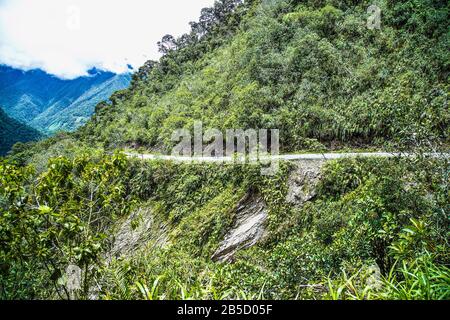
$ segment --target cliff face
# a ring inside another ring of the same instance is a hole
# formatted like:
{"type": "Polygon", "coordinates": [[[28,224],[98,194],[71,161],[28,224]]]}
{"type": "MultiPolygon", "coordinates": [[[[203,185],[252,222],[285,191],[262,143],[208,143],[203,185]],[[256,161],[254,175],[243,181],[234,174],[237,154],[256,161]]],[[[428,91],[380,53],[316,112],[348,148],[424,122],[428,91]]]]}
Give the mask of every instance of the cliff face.
{"type": "MultiPolygon", "coordinates": [[[[215,262],[235,262],[235,256],[239,251],[251,248],[270,236],[268,228],[269,209],[261,194],[254,192],[248,192],[229,208],[232,219],[231,223],[220,231],[222,235],[210,259],[215,262]]],[[[158,221],[158,217],[150,207],[141,207],[133,212],[127,219],[118,223],[113,232],[113,244],[108,254],[110,258],[118,258],[126,256],[131,257],[143,250],[146,251],[152,248],[162,248],[170,245],[170,234],[174,234],[170,223],[158,221]]],[[[317,194],[317,187],[321,180],[321,171],[326,161],[321,160],[313,161],[294,161],[285,183],[281,188],[288,190],[283,203],[299,210],[306,204],[314,199],[317,194]]],[[[189,233],[183,236],[189,237],[189,233]]]]}

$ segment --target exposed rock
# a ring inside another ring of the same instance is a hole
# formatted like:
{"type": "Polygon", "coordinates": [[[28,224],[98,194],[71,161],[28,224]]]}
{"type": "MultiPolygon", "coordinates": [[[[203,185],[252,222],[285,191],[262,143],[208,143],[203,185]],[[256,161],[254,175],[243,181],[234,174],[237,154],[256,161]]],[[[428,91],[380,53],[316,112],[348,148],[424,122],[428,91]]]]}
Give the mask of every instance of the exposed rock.
{"type": "MultiPolygon", "coordinates": [[[[265,236],[266,232],[265,227],[268,215],[267,206],[261,197],[257,195],[248,195],[238,203],[236,210],[237,212],[233,227],[227,234],[212,257],[213,260],[221,262],[232,261],[236,252],[253,246],[265,236]]],[[[289,189],[286,201],[293,205],[302,206],[308,201],[312,200],[317,194],[316,188],[321,178],[321,169],[326,161],[305,161],[297,162],[288,180],[289,189]]]]}
{"type": "Polygon", "coordinates": [[[288,182],[289,189],[286,200],[290,204],[298,206],[303,206],[307,202],[313,199],[317,194],[317,186],[321,178],[321,170],[325,162],[326,161],[302,161],[296,163],[295,167],[290,175],[288,182]]]}
{"type": "Polygon", "coordinates": [[[239,250],[245,249],[253,246],[266,234],[265,227],[268,213],[266,204],[260,196],[252,195],[248,195],[240,201],[236,208],[237,212],[234,224],[231,230],[227,234],[217,250],[212,257],[213,261],[221,262],[232,261],[235,253],[239,250]]]}
{"type": "Polygon", "coordinates": [[[381,271],[378,265],[375,263],[367,268],[367,273],[368,277],[366,282],[368,287],[373,288],[371,289],[377,290],[381,288],[383,284],[381,278],[382,278],[381,271]]]}
{"type": "Polygon", "coordinates": [[[150,208],[140,208],[140,209],[132,213],[119,227],[114,239],[111,251],[109,253],[109,257],[119,257],[125,255],[129,255],[141,248],[150,242],[155,246],[161,247],[165,245],[167,241],[167,226],[157,224],[153,216],[150,208]]]}

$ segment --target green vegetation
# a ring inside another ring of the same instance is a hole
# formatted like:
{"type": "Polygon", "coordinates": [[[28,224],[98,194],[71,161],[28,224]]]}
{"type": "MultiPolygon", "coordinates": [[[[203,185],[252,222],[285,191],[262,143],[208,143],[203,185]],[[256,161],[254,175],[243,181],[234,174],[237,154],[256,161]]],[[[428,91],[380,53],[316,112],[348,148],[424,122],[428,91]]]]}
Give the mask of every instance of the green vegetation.
{"type": "Polygon", "coordinates": [[[7,299],[236,299],[450,299],[450,250],[449,158],[426,157],[426,152],[448,152],[448,72],[449,63],[448,2],[435,0],[379,1],[382,12],[382,30],[366,29],[368,1],[256,1],[221,0],[212,8],[203,10],[199,23],[192,23],[192,32],[177,39],[166,35],[159,44],[164,55],[159,62],[148,61],[134,76],[130,89],[113,94],[111,104],[100,103],[92,120],[73,134],[63,134],[36,143],[16,145],[9,157],[0,162],[0,298],[7,299]],[[344,159],[324,164],[314,197],[302,205],[286,202],[293,165],[284,162],[276,176],[262,176],[260,165],[206,164],[186,164],[128,159],[118,151],[122,148],[142,148],[162,152],[170,149],[172,129],[191,128],[195,120],[203,120],[205,127],[228,128],[280,128],[282,151],[370,149],[385,146],[413,151],[416,157],[344,159]],[[234,227],[242,199],[249,196],[263,200],[267,211],[265,234],[256,245],[236,252],[232,262],[214,262],[212,257],[229,231],[234,227]],[[70,293],[65,269],[70,263],[83,269],[82,287],[70,293]],[[144,228],[145,237],[133,244],[134,232],[144,228]],[[127,250],[117,253],[116,243],[121,236],[127,250]]]}
{"type": "Polygon", "coordinates": [[[84,267],[86,278],[77,298],[86,298],[94,293],[101,299],[178,299],[189,298],[212,299],[236,298],[315,299],[446,299],[450,299],[448,236],[450,226],[448,212],[448,162],[430,159],[412,160],[390,159],[342,160],[328,163],[323,171],[324,177],[319,187],[316,199],[302,208],[286,204],[286,178],[291,166],[284,164],[277,177],[262,177],[258,166],[178,165],[168,163],[128,161],[121,155],[92,157],[80,156],[73,160],[57,158],[49,162],[48,170],[36,176],[30,167],[21,168],[5,163],[1,165],[2,214],[1,219],[2,263],[2,294],[4,298],[66,298],[64,271],[69,262],[84,267]],[[213,263],[210,258],[233,223],[236,214],[235,207],[245,193],[260,195],[269,207],[268,237],[258,245],[238,253],[233,264],[213,263]],[[112,249],[115,223],[142,206],[151,206],[154,220],[166,226],[167,244],[158,247],[152,240],[142,243],[140,249],[133,254],[110,260],[104,255],[112,249]],[[378,277],[373,274],[374,268],[380,268],[378,277]]]}
{"type": "Polygon", "coordinates": [[[447,1],[383,1],[379,3],[382,13],[382,30],[369,30],[366,26],[370,1],[263,1],[263,6],[257,1],[249,1],[221,24],[211,29],[209,37],[199,42],[196,29],[178,41],[168,38],[164,43],[173,50],[164,49],[165,55],[160,62],[149,62],[134,78],[131,88],[114,96],[112,107],[101,106],[92,120],[78,134],[83,138],[102,142],[107,147],[145,146],[149,149],[170,150],[172,130],[182,127],[192,129],[194,120],[202,120],[205,127],[220,128],[277,128],[281,130],[281,142],[284,152],[295,151],[308,147],[308,140],[317,140],[328,147],[381,145],[398,138],[425,137],[448,142],[449,113],[448,109],[449,43],[447,1]]]}
{"type": "Polygon", "coordinates": [[[0,156],[6,155],[13,145],[19,142],[23,142],[22,143],[41,139],[43,136],[40,132],[17,121],[7,116],[5,112],[0,107],[0,156]]]}
{"type": "MultiPolygon", "coordinates": [[[[61,157],[51,160],[47,171],[34,177],[32,168],[19,168],[7,163],[0,163],[0,179],[2,207],[0,234],[2,270],[2,296],[10,298],[36,298],[35,290],[42,290],[42,285],[54,282],[56,293],[60,298],[65,298],[57,287],[57,282],[62,276],[67,263],[75,263],[85,271],[84,285],[89,284],[90,268],[96,264],[107,229],[117,217],[127,213],[131,204],[128,200],[122,174],[126,164],[124,156],[105,157],[97,161],[86,156],[82,156],[73,161],[61,157]]],[[[51,288],[44,288],[42,294],[51,288]]]]}

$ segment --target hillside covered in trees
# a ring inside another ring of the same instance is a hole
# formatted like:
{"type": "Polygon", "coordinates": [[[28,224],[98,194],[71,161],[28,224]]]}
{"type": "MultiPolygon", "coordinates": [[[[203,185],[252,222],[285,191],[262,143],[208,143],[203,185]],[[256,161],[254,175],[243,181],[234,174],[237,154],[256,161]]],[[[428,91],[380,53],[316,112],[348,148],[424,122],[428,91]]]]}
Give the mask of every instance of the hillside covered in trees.
{"type": "Polygon", "coordinates": [[[110,103],[99,103],[92,119],[74,133],[59,135],[18,149],[0,163],[0,298],[11,299],[264,299],[450,299],[450,261],[449,240],[450,225],[448,140],[450,115],[448,107],[449,79],[449,1],[431,0],[377,1],[381,13],[380,28],[368,28],[371,1],[297,0],[221,0],[202,11],[199,21],[191,24],[191,32],[180,37],[165,36],[159,44],[163,57],[158,61],[149,61],[133,76],[130,88],[114,93],[110,103]],[[172,147],[171,132],[182,127],[191,130],[198,119],[208,128],[279,128],[282,152],[335,151],[362,149],[408,150],[414,157],[358,158],[302,163],[283,162],[276,176],[262,176],[260,164],[196,164],[130,159],[120,152],[133,147],[150,152],[168,152],[172,147]],[[68,286],[67,266],[76,265],[82,270],[81,287],[73,293],[68,286]],[[257,221],[247,238],[234,242],[249,221],[257,221]]]}
{"type": "Polygon", "coordinates": [[[1,107],[0,110],[0,156],[6,155],[13,145],[19,142],[24,142],[35,141],[40,139],[44,136],[40,132],[17,121],[7,116],[1,107]]]}
{"type": "Polygon", "coordinates": [[[402,139],[410,140],[413,135],[447,141],[449,118],[448,107],[449,45],[447,1],[384,1],[380,3],[381,17],[381,29],[367,29],[370,3],[366,1],[265,1],[261,4],[250,0],[237,9],[232,9],[241,1],[225,1],[223,7],[209,11],[204,11],[199,23],[192,25],[192,32],[176,39],[167,35],[160,43],[160,49],[166,55],[158,62],[149,62],[135,76],[131,88],[116,95],[112,107],[99,110],[93,120],[79,134],[101,142],[107,147],[122,147],[134,143],[148,148],[171,149],[170,136],[174,129],[184,127],[192,129],[194,120],[201,120],[206,128],[278,128],[281,132],[281,143],[284,151],[295,151],[307,148],[313,139],[329,147],[339,145],[362,146],[374,145],[381,146],[384,142],[402,139]]]}

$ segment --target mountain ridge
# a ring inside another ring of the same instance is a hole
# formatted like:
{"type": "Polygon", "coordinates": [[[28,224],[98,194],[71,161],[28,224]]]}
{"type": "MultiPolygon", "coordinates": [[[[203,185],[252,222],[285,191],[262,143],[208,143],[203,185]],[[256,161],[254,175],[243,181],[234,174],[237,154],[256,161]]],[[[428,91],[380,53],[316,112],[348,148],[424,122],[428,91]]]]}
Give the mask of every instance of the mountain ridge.
{"type": "Polygon", "coordinates": [[[12,68],[4,65],[0,65],[0,103],[7,114],[15,119],[43,132],[54,133],[61,130],[72,131],[82,125],[89,119],[98,103],[108,99],[114,91],[125,89],[129,84],[131,77],[130,73],[122,74],[115,74],[111,72],[99,70],[94,68],[88,71],[89,75],[70,80],[60,79],[39,69],[25,71],[12,68]],[[69,115],[65,114],[64,110],[72,110],[69,115]]]}

